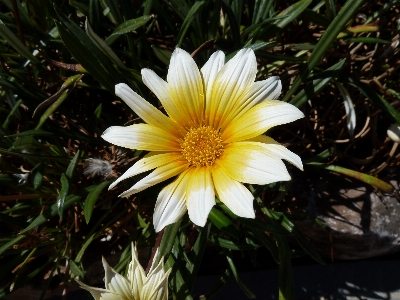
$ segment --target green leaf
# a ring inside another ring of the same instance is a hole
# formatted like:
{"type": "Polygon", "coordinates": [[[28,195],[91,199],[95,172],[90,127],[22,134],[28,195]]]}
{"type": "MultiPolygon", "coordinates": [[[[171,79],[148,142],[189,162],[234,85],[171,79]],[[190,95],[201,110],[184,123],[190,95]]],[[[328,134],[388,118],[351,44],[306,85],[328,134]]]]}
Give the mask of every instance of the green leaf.
{"type": "Polygon", "coordinates": [[[105,0],[105,2],[110,11],[109,14],[113,15],[112,16],[111,20],[112,19],[114,20],[116,24],[118,24],[122,23],[123,20],[120,12],[118,2],[120,1],[110,0],[105,0]]]}
{"type": "Polygon", "coordinates": [[[151,46],[152,48],[154,53],[158,59],[166,65],[169,65],[172,54],[172,53],[170,50],[166,49],[159,49],[153,45],[151,46]]]}
{"type": "Polygon", "coordinates": [[[305,9],[302,15],[302,18],[311,22],[317,25],[324,26],[322,27],[326,28],[329,26],[330,22],[329,20],[320,14],[310,9],[305,9]]]}
{"type": "Polygon", "coordinates": [[[250,228],[262,231],[266,231],[275,234],[285,235],[289,235],[286,231],[277,226],[274,226],[274,224],[270,224],[260,220],[260,219],[255,218],[257,219],[242,218],[235,215],[225,204],[219,203],[218,204],[219,206],[234,219],[237,220],[244,225],[250,228]]]}
{"type": "Polygon", "coordinates": [[[39,129],[33,129],[35,130],[30,130],[22,132],[17,134],[8,135],[5,137],[16,137],[29,136],[33,136],[37,135],[42,136],[54,136],[54,133],[39,129]]]}
{"type": "Polygon", "coordinates": [[[19,107],[22,102],[22,100],[19,100],[13,107],[9,114],[5,120],[2,126],[2,128],[6,130],[8,127],[8,126],[14,115],[15,114],[16,114],[19,107]]]}
{"type": "Polygon", "coordinates": [[[75,0],[69,0],[69,4],[73,7],[74,7],[84,14],[85,15],[87,15],[89,11],[89,7],[85,4],[79,2],[75,0]]]}
{"type": "Polygon", "coordinates": [[[75,260],[78,264],[80,262],[82,258],[85,251],[90,244],[95,238],[97,234],[95,233],[93,234],[87,238],[81,247],[81,248],[76,257],[75,260]]]}
{"type": "Polygon", "coordinates": [[[368,17],[364,24],[368,24],[372,22],[372,21],[376,19],[384,13],[389,9],[396,4],[400,2],[399,0],[389,0],[391,1],[386,1],[382,3],[382,5],[379,10],[375,11],[373,11],[372,15],[368,17]]]}
{"type": "Polygon", "coordinates": [[[217,278],[216,282],[211,289],[208,290],[204,295],[204,299],[209,299],[213,296],[228,282],[230,275],[229,269],[226,269],[222,276],[218,279],[217,278]]]}
{"type": "Polygon", "coordinates": [[[224,248],[232,250],[244,250],[255,249],[259,247],[260,246],[255,245],[243,244],[233,241],[218,237],[214,236],[210,236],[209,238],[209,242],[210,241],[223,248],[224,248]]]}
{"type": "Polygon", "coordinates": [[[395,108],[391,105],[380,95],[374,90],[372,89],[366,84],[351,76],[350,76],[343,74],[342,76],[347,79],[350,83],[354,84],[364,95],[367,98],[375,105],[377,106],[387,115],[394,121],[398,124],[400,125],[400,115],[395,108]]]}
{"type": "Polygon", "coordinates": [[[80,156],[80,150],[78,150],[68,166],[66,171],[65,174],[68,179],[68,180],[72,181],[73,177],[73,174],[76,168],[78,160],[79,160],[80,156]]]}
{"type": "Polygon", "coordinates": [[[279,263],[279,255],[278,248],[275,241],[269,236],[264,232],[263,232],[256,230],[252,230],[252,231],[258,242],[269,250],[274,260],[279,263]]]}
{"type": "Polygon", "coordinates": [[[155,265],[157,265],[161,257],[164,257],[165,260],[167,260],[170,254],[174,244],[174,241],[180,227],[181,219],[176,222],[165,227],[164,232],[159,248],[159,254],[155,262],[154,261],[155,265]]]}
{"type": "Polygon", "coordinates": [[[290,249],[285,239],[279,236],[276,236],[276,241],[278,245],[279,253],[279,264],[280,262],[279,271],[279,300],[295,300],[294,289],[294,284],[292,270],[290,249]]]}
{"type": "Polygon", "coordinates": [[[118,26],[113,32],[110,36],[123,34],[128,33],[146,24],[153,17],[150,15],[145,15],[138,18],[126,21],[118,26]]]}
{"type": "Polygon", "coordinates": [[[325,0],[326,11],[326,15],[329,20],[333,20],[336,15],[336,10],[334,0],[325,0]]]}
{"type": "Polygon", "coordinates": [[[241,32],[241,40],[244,41],[249,35],[249,40],[251,41],[253,37],[255,37],[257,34],[261,29],[265,29],[266,26],[263,26],[274,22],[276,22],[275,21],[286,17],[273,17],[275,18],[270,18],[266,19],[259,23],[251,25],[241,32]]]}
{"type": "Polygon", "coordinates": [[[268,42],[258,41],[253,44],[247,45],[246,44],[245,48],[249,48],[255,51],[265,48],[267,49],[272,48],[275,46],[276,46],[276,42],[268,42]]]}
{"type": "Polygon", "coordinates": [[[281,29],[285,27],[302,14],[305,9],[311,4],[312,0],[302,0],[292,5],[279,14],[278,16],[283,17],[285,17],[274,22],[274,25],[281,29]]]}
{"type": "Polygon", "coordinates": [[[238,232],[237,230],[230,220],[221,212],[214,207],[210,212],[208,217],[213,224],[219,229],[227,233],[234,238],[238,240],[239,238],[238,232]]]}
{"type": "Polygon", "coordinates": [[[296,239],[299,244],[314,260],[323,265],[325,265],[325,263],[318,252],[316,250],[310,243],[307,239],[297,228],[293,228],[293,230],[292,231],[296,239]]]}
{"type": "Polygon", "coordinates": [[[79,63],[99,81],[103,85],[112,92],[114,92],[114,87],[115,83],[122,82],[123,79],[110,60],[92,41],[84,31],[76,24],[68,18],[55,6],[55,9],[62,22],[62,24],[55,22],[59,31],[61,37],[65,45],[79,63]]]}
{"type": "Polygon", "coordinates": [[[306,164],[314,162],[320,162],[330,157],[334,152],[334,148],[328,148],[315,156],[305,160],[303,160],[303,164],[306,164]]]}
{"type": "Polygon", "coordinates": [[[173,299],[178,300],[193,300],[193,299],[186,284],[186,276],[182,274],[184,270],[182,265],[179,264],[178,257],[174,257],[174,255],[169,255],[168,259],[165,265],[165,269],[173,268],[173,272],[174,276],[171,276],[169,280],[169,285],[173,295],[173,299]]]}
{"type": "Polygon", "coordinates": [[[175,47],[180,47],[187,31],[190,25],[205,3],[204,1],[198,1],[193,4],[185,18],[178,35],[177,40],[177,46],[175,47]]]}
{"type": "Polygon", "coordinates": [[[0,20],[0,34],[17,52],[27,59],[38,65],[40,62],[36,57],[32,55],[31,51],[19,40],[17,36],[15,36],[13,32],[0,20]]]}
{"type": "Polygon", "coordinates": [[[86,18],[85,26],[86,32],[89,37],[96,46],[106,55],[119,67],[123,69],[127,69],[123,63],[118,57],[112,49],[108,46],[106,42],[99,37],[93,30],[90,25],[87,19],[86,18]]]}
{"type": "Polygon", "coordinates": [[[234,49],[239,49],[241,44],[240,43],[240,30],[239,23],[238,25],[234,14],[231,8],[225,1],[221,1],[223,11],[226,13],[229,21],[230,29],[232,33],[232,37],[234,44],[234,49]]]}
{"type": "Polygon", "coordinates": [[[1,149],[0,147],[0,153],[13,156],[18,156],[27,158],[31,159],[48,160],[66,160],[69,158],[66,156],[45,156],[33,155],[24,153],[20,153],[9,151],[5,149],[1,149]]]}
{"type": "MultiPolygon", "coordinates": [[[[168,1],[168,3],[175,12],[181,19],[182,20],[184,20],[187,15],[189,11],[189,7],[186,1],[184,0],[171,0],[173,1],[168,1]]],[[[170,15],[167,16],[170,17],[170,15]]]]}
{"type": "Polygon", "coordinates": [[[97,126],[101,118],[101,114],[102,114],[103,107],[102,103],[100,103],[95,110],[92,117],[91,118],[90,123],[88,127],[88,131],[90,132],[94,132],[98,131],[97,126]]]}
{"type": "MultiPolygon", "coordinates": [[[[25,233],[41,225],[51,218],[58,214],[58,202],[55,202],[49,209],[45,210],[42,214],[37,217],[30,223],[28,227],[21,231],[20,234],[25,233]]],[[[66,209],[72,205],[72,204],[81,199],[82,199],[82,195],[78,195],[72,194],[68,196],[67,196],[64,203],[63,208],[66,209]]]]}
{"type": "Polygon", "coordinates": [[[44,146],[35,139],[34,137],[30,136],[26,136],[16,139],[15,141],[10,149],[11,150],[15,151],[16,150],[23,152],[28,149],[33,150],[40,150],[44,152],[45,153],[47,152],[48,148],[44,146]]]}
{"type": "Polygon", "coordinates": [[[210,232],[211,224],[211,222],[204,227],[200,230],[200,233],[193,247],[193,250],[191,254],[191,258],[192,264],[187,266],[187,268],[191,274],[190,278],[186,279],[186,283],[190,292],[193,289],[196,276],[200,267],[203,256],[206,246],[208,237],[210,232]]]}
{"type": "MultiPolygon", "coordinates": [[[[63,91],[56,101],[48,107],[41,117],[38,124],[35,129],[40,129],[49,117],[64,101],[72,91],[74,89],[75,85],[73,85],[73,86],[63,91]]],[[[66,80],[74,80],[75,83],[81,76],[82,75],[75,75],[71,77],[66,80]]]]}
{"type": "Polygon", "coordinates": [[[333,42],[336,38],[339,33],[346,24],[350,19],[356,12],[361,5],[366,1],[364,0],[348,0],[335,18],[331,23],[317,44],[309,58],[306,64],[302,69],[297,77],[293,83],[291,88],[282,100],[287,102],[291,97],[297,90],[301,84],[307,77],[312,70],[317,66],[322,59],[325,53],[330,47],[333,42]]]}
{"type": "Polygon", "coordinates": [[[69,265],[72,272],[74,276],[78,276],[82,278],[86,277],[84,272],[74,261],[70,259],[69,261],[69,265]]]}
{"type": "Polygon", "coordinates": [[[265,20],[267,18],[271,8],[274,2],[273,0],[255,0],[255,2],[252,20],[252,25],[259,23],[261,20],[265,20]]]}
{"type": "Polygon", "coordinates": [[[87,225],[88,224],[90,220],[94,207],[100,194],[103,190],[105,188],[109,185],[110,181],[104,181],[98,185],[92,190],[91,190],[86,199],[84,205],[84,214],[87,225]]]}
{"type": "Polygon", "coordinates": [[[100,24],[100,19],[102,15],[101,11],[100,10],[100,1],[96,0],[90,0],[89,5],[89,21],[92,25],[95,31],[96,30],[100,24]]]}
{"type": "Polygon", "coordinates": [[[345,39],[345,42],[352,43],[352,42],[359,43],[364,43],[377,44],[379,43],[388,44],[392,43],[390,41],[377,38],[369,37],[355,37],[357,38],[353,38],[345,39]]]}
{"type": "Polygon", "coordinates": [[[282,235],[289,235],[291,234],[286,231],[285,231],[278,227],[260,220],[258,219],[239,218],[240,222],[247,227],[252,229],[259,230],[265,232],[265,231],[270,233],[282,235]]]}
{"type": "Polygon", "coordinates": [[[148,15],[150,12],[152,8],[153,0],[146,0],[144,4],[144,8],[143,13],[144,11],[144,15],[148,15]]]}
{"type": "Polygon", "coordinates": [[[64,203],[69,191],[69,181],[67,177],[64,173],[63,174],[62,172],[60,182],[61,180],[61,188],[59,196],[57,201],[58,213],[61,220],[62,220],[64,207],[64,203]]]}
{"type": "Polygon", "coordinates": [[[31,170],[30,179],[32,185],[34,189],[35,190],[39,188],[43,180],[44,163],[42,162],[40,162],[31,170]]]}
{"type": "Polygon", "coordinates": [[[6,250],[14,245],[18,244],[20,242],[27,237],[24,235],[20,235],[6,243],[1,247],[0,248],[0,255],[2,255],[6,250]]]}
{"type": "Polygon", "coordinates": [[[373,176],[345,168],[339,166],[333,165],[327,165],[322,163],[318,163],[313,162],[306,164],[313,166],[321,168],[342,174],[356,179],[362,181],[375,187],[386,193],[391,193],[394,191],[394,187],[392,185],[385,182],[373,176]]]}
{"type": "Polygon", "coordinates": [[[332,66],[325,71],[315,76],[318,78],[307,84],[305,88],[296,95],[289,103],[294,105],[300,107],[304,104],[310,99],[311,99],[318,93],[323,90],[323,89],[331,80],[337,76],[345,63],[345,58],[343,60],[332,66]]]}
{"type": "Polygon", "coordinates": [[[232,254],[228,251],[225,251],[226,257],[227,260],[232,273],[235,279],[239,286],[248,298],[257,298],[243,282],[240,278],[233,261],[231,255],[232,254]]]}

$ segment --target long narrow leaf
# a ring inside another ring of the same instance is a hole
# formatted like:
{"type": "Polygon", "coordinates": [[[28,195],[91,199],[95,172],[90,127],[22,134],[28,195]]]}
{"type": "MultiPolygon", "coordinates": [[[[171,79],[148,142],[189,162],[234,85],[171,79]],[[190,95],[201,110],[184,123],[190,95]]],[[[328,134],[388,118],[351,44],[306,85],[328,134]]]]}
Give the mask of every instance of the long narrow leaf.
{"type": "Polygon", "coordinates": [[[304,104],[315,95],[319,92],[323,90],[323,89],[332,79],[336,77],[342,68],[346,60],[342,60],[325,71],[317,75],[318,79],[314,79],[311,83],[307,84],[305,88],[296,95],[289,103],[294,105],[300,107],[304,104]]]}
{"type": "Polygon", "coordinates": [[[286,240],[281,237],[276,236],[276,241],[278,245],[279,253],[279,260],[280,264],[279,269],[279,300],[295,300],[294,289],[294,284],[292,270],[290,249],[288,245],[286,240]]]}
{"type": "Polygon", "coordinates": [[[110,181],[104,181],[98,185],[92,190],[90,192],[87,197],[85,201],[84,208],[84,214],[86,222],[87,223],[89,223],[95,205],[100,194],[110,183],[110,181]]]}
{"type": "Polygon", "coordinates": [[[200,2],[195,2],[193,6],[190,9],[187,15],[186,16],[178,35],[177,40],[177,47],[180,47],[182,43],[186,33],[189,27],[196,16],[200,11],[204,5],[206,3],[203,1],[198,1],[200,2]]]}
{"type": "Polygon", "coordinates": [[[306,78],[311,71],[317,66],[323,57],[325,53],[329,48],[339,33],[351,17],[355,14],[358,9],[366,0],[348,0],[342,8],[338,14],[329,26],[317,44],[309,58],[306,64],[302,69],[299,74],[296,78],[291,88],[288,92],[283,99],[283,101],[288,101],[290,98],[297,90],[301,84],[306,78]]]}
{"type": "Polygon", "coordinates": [[[33,56],[31,52],[5,24],[0,20],[0,34],[14,49],[24,57],[37,64],[41,62],[34,56],[33,56]]]}
{"type": "Polygon", "coordinates": [[[400,115],[395,108],[391,105],[380,95],[366,84],[351,76],[343,75],[343,77],[347,79],[350,83],[354,84],[364,95],[367,99],[371,100],[371,102],[377,106],[394,121],[398,124],[400,125],[400,115]]]}

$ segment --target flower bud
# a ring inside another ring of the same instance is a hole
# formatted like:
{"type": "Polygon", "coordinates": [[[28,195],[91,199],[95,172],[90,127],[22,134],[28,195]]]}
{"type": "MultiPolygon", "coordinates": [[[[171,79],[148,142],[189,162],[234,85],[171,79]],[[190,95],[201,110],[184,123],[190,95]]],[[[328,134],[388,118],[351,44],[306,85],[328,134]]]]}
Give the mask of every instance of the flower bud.
{"type": "Polygon", "coordinates": [[[400,143],[400,125],[396,124],[398,123],[393,123],[395,124],[390,125],[387,131],[387,134],[390,139],[394,142],[396,143],[400,143]]]}

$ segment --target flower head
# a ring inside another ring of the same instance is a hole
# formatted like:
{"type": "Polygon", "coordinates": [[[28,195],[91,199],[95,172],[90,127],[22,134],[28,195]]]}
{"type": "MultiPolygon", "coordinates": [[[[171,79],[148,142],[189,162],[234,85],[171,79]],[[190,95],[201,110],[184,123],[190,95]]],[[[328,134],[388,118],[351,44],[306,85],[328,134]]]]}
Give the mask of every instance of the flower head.
{"type": "MultiPolygon", "coordinates": [[[[164,264],[162,258],[156,267],[154,261],[147,275],[138,261],[138,255],[136,247],[132,244],[132,260],[129,265],[127,277],[126,278],[119,274],[112,268],[107,263],[104,258],[102,260],[105,271],[105,289],[92,287],[86,285],[78,281],[81,287],[85,289],[91,293],[95,300],[168,300],[168,277],[171,269],[166,272],[164,270],[164,264]]],[[[154,257],[157,257],[158,249],[157,251],[154,257]]]]}
{"type": "Polygon", "coordinates": [[[281,84],[278,77],[271,77],[265,80],[254,82],[257,71],[256,57],[251,49],[241,49],[226,65],[223,51],[214,52],[200,71],[191,56],[183,50],[177,48],[172,54],[166,82],[149,69],[142,69],[143,82],[159,99],[168,115],[162,113],[133,91],[125,84],[116,85],[116,94],[147,124],[137,124],[125,127],[114,126],[107,129],[102,136],[106,141],[122,147],[151,151],[148,155],[137,162],[112,184],[110,189],[123,180],[143,172],[154,170],[119,196],[129,196],[170,178],[178,176],[173,182],[162,189],[157,199],[153,221],[157,233],[167,225],[175,222],[187,211],[192,222],[200,226],[204,226],[210,211],[215,202],[216,195],[232,212],[241,217],[254,218],[253,196],[243,183],[256,184],[268,184],[273,182],[291,180],[282,158],[302,169],[302,163],[299,157],[263,133],[275,126],[294,121],[305,116],[294,106],[287,103],[275,100],[281,92],[281,84]]]}

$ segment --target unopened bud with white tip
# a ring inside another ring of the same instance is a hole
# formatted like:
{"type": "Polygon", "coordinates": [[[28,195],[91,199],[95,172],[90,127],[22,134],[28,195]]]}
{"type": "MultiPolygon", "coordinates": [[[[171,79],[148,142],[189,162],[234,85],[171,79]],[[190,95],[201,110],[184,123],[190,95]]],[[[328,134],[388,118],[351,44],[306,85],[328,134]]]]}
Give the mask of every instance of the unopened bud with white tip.
{"type": "Polygon", "coordinates": [[[400,143],[400,125],[396,123],[390,125],[387,131],[387,134],[390,139],[394,142],[396,143],[400,143]]]}

